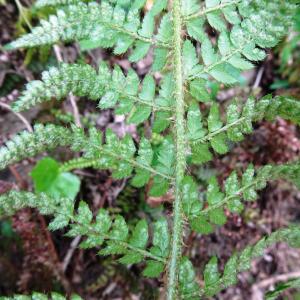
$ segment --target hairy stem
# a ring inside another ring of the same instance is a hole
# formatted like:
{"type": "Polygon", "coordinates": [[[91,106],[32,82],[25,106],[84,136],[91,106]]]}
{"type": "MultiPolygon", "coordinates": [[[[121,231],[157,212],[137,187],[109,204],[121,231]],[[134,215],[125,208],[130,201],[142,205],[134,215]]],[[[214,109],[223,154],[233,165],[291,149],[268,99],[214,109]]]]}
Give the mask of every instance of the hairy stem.
{"type": "Polygon", "coordinates": [[[175,91],[176,104],[175,121],[176,154],[176,165],[175,188],[175,200],[173,206],[173,220],[172,239],[170,259],[168,269],[167,298],[169,300],[176,299],[176,295],[178,276],[179,261],[181,254],[183,224],[182,211],[182,194],[181,185],[184,176],[186,160],[185,155],[185,140],[184,101],[182,60],[181,56],[182,52],[182,41],[181,36],[182,22],[180,8],[180,0],[173,0],[173,6],[174,38],[174,61],[175,91]]]}

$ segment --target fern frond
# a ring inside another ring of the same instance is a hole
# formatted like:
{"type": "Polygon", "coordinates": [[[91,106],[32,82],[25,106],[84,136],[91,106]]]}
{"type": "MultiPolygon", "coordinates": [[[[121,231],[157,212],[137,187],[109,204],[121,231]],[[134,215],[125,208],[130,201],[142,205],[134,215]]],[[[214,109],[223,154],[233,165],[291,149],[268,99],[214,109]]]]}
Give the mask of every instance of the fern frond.
{"type": "Polygon", "coordinates": [[[153,231],[152,247],[146,250],[149,241],[148,225],[145,220],[138,221],[131,234],[123,217],[119,215],[111,217],[106,210],[100,209],[96,216],[95,221],[91,211],[86,203],[81,201],[76,213],[73,201],[69,199],[54,199],[42,193],[37,195],[29,192],[21,192],[11,191],[8,193],[0,196],[0,215],[9,215],[25,207],[30,207],[38,209],[41,214],[50,215],[54,215],[54,219],[50,222],[49,227],[52,231],[63,228],[69,225],[70,229],[67,234],[70,237],[81,235],[86,236],[85,240],[79,246],[85,248],[104,246],[99,254],[103,255],[116,254],[122,255],[119,261],[125,264],[131,264],[141,262],[144,258],[148,258],[144,275],[150,277],[157,277],[164,269],[168,255],[169,243],[170,242],[168,224],[165,218],[159,219],[154,225],[153,231]]]}
{"type": "Polygon", "coordinates": [[[150,194],[159,196],[166,193],[173,181],[174,169],[174,146],[171,138],[165,140],[157,151],[157,159],[153,161],[153,151],[150,142],[143,138],[136,156],[136,148],[132,139],[128,134],[124,139],[119,139],[111,130],[107,130],[106,135],[106,144],[102,140],[102,134],[95,128],[90,128],[88,135],[80,128],[74,126],[70,129],[58,126],[50,125],[35,125],[33,134],[27,131],[22,132],[6,143],[4,147],[0,148],[0,169],[3,169],[10,164],[17,162],[25,158],[31,157],[45,151],[53,149],[59,146],[70,146],[73,151],[78,152],[83,152],[83,157],[79,160],[68,163],[61,168],[66,169],[81,167],[93,166],[99,169],[108,169],[112,170],[112,176],[118,179],[130,177],[135,168],[136,172],[132,182],[136,186],[142,187],[149,181],[152,175],[154,182],[153,187],[150,191],[150,194]]]}
{"type": "MultiPolygon", "coordinates": [[[[258,61],[264,59],[265,53],[262,49],[275,46],[286,32],[287,29],[291,24],[296,5],[293,1],[250,1],[246,0],[234,1],[206,1],[206,7],[201,10],[198,4],[194,0],[189,0],[183,7],[187,31],[191,37],[201,42],[201,55],[202,65],[198,64],[198,58],[195,60],[190,72],[186,72],[186,79],[190,80],[203,77],[206,73],[211,76],[217,81],[227,84],[232,84],[237,82],[239,70],[245,70],[253,68],[250,61],[258,61]],[[204,26],[206,19],[211,27],[220,32],[217,43],[217,50],[213,45],[205,32],[204,26]],[[226,21],[234,25],[229,33],[226,21]]],[[[183,58],[188,55],[195,55],[195,48],[192,46],[187,52],[183,54],[183,58]]],[[[188,39],[185,44],[189,43],[188,39]]]]}
{"type": "Polygon", "coordinates": [[[233,255],[225,265],[223,274],[221,275],[218,270],[218,261],[216,257],[213,257],[207,264],[204,271],[204,275],[205,287],[197,293],[193,292],[191,293],[187,292],[183,297],[183,299],[196,299],[192,297],[203,295],[212,297],[223,289],[236,284],[238,280],[238,273],[245,271],[251,268],[251,261],[256,258],[262,256],[265,250],[272,245],[281,242],[287,243],[290,247],[299,248],[300,246],[300,226],[292,226],[288,228],[281,229],[262,239],[252,246],[247,246],[242,252],[233,254],[233,255]]]}
{"type": "Polygon", "coordinates": [[[239,180],[236,172],[234,172],[225,180],[224,187],[224,191],[222,191],[220,186],[217,181],[216,177],[212,177],[209,181],[206,195],[207,205],[203,209],[204,202],[199,200],[199,196],[197,186],[192,177],[186,176],[182,184],[183,194],[183,210],[190,223],[192,229],[202,234],[208,234],[214,231],[213,224],[221,226],[225,224],[227,220],[224,210],[225,206],[231,212],[236,213],[240,213],[244,207],[242,200],[249,201],[255,201],[258,197],[257,191],[261,190],[266,187],[267,182],[281,178],[297,184],[300,180],[296,177],[300,174],[300,165],[297,161],[296,163],[276,166],[267,165],[255,171],[254,166],[250,164],[239,180]]]}
{"type": "Polygon", "coordinates": [[[98,74],[90,65],[68,64],[62,64],[57,68],[52,66],[49,70],[42,73],[42,80],[37,80],[29,82],[18,100],[13,105],[13,109],[18,112],[49,100],[54,99],[60,100],[72,93],[77,96],[85,96],[93,100],[99,100],[99,108],[106,109],[116,107],[116,113],[121,114],[130,113],[128,122],[137,124],[147,120],[152,111],[157,111],[170,112],[172,109],[173,102],[163,102],[155,99],[155,92],[156,84],[152,76],[146,76],[141,86],[141,93],[139,89],[140,84],[138,75],[131,69],[128,72],[126,78],[119,67],[115,67],[112,73],[104,62],[99,65],[98,74]]]}
{"type": "Polygon", "coordinates": [[[229,150],[228,146],[230,142],[239,142],[244,139],[244,135],[252,133],[253,129],[252,123],[263,119],[272,120],[278,116],[300,125],[300,103],[298,100],[281,96],[272,97],[270,94],[256,102],[252,97],[248,99],[241,110],[237,103],[233,102],[227,107],[226,114],[226,124],[221,119],[221,114],[219,106],[216,103],[211,106],[208,118],[207,127],[203,124],[201,113],[198,104],[194,103],[190,105],[187,117],[187,124],[192,153],[192,161],[196,164],[202,164],[212,159],[211,147],[217,154],[226,154],[229,150]]]}
{"type": "Polygon", "coordinates": [[[172,36],[168,34],[168,36],[160,34],[154,39],[153,37],[155,16],[165,9],[167,1],[155,1],[152,8],[146,15],[142,22],[140,20],[140,1],[134,2],[128,11],[122,8],[118,5],[113,6],[109,1],[102,1],[101,4],[93,2],[87,4],[83,3],[68,6],[66,10],[58,10],[56,15],[49,16],[49,21],[42,20],[40,26],[33,28],[32,32],[7,45],[5,49],[13,49],[25,47],[31,47],[49,44],[53,44],[59,41],[68,41],[88,39],[97,41],[100,47],[108,48],[115,47],[115,53],[120,54],[125,53],[130,47],[134,49],[129,58],[133,62],[140,60],[147,54],[151,46],[154,45],[161,49],[170,47],[168,42],[172,36]]]}
{"type": "Polygon", "coordinates": [[[67,129],[63,127],[52,125],[45,125],[47,126],[39,125],[34,125],[34,134],[27,131],[24,131],[14,137],[5,144],[0,150],[0,169],[3,169],[10,164],[15,163],[23,159],[34,156],[45,151],[51,150],[59,146],[65,146],[70,144],[72,140],[67,129]]]}

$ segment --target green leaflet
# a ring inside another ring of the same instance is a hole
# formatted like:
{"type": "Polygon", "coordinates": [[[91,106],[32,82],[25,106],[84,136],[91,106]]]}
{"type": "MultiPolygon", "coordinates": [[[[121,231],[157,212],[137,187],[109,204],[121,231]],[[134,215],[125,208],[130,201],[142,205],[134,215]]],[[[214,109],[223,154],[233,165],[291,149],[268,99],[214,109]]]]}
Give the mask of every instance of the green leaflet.
{"type": "Polygon", "coordinates": [[[198,295],[200,290],[199,287],[198,283],[196,281],[196,275],[192,264],[190,260],[186,257],[182,257],[179,268],[179,291],[183,299],[187,299],[191,300],[195,299],[199,299],[198,295]],[[184,296],[187,295],[190,294],[193,296],[184,296]]]}
{"type": "Polygon", "coordinates": [[[186,40],[183,45],[183,54],[182,52],[183,57],[182,57],[184,69],[184,77],[188,77],[196,73],[198,69],[198,60],[196,50],[191,41],[187,40],[186,40]]]}
{"type": "MultiPolygon", "coordinates": [[[[217,258],[213,257],[207,264],[205,268],[204,273],[205,286],[204,293],[208,296],[212,296],[216,294],[221,290],[237,283],[238,279],[237,277],[238,273],[246,270],[250,269],[251,265],[251,261],[256,258],[263,255],[265,249],[274,244],[278,242],[285,242],[289,244],[292,241],[299,240],[300,234],[299,226],[292,227],[281,229],[272,233],[272,234],[259,240],[255,245],[251,246],[247,246],[243,251],[233,254],[230,258],[225,265],[223,274],[221,275],[218,270],[217,258]]],[[[299,247],[299,243],[296,247],[299,247]]]]}
{"type": "MultiPolygon", "coordinates": [[[[155,159],[153,165],[154,169],[160,173],[166,174],[168,176],[172,176],[174,172],[175,154],[174,148],[174,144],[171,138],[167,137],[162,143],[158,149],[156,153],[155,159]]],[[[152,186],[149,192],[150,196],[158,197],[164,194],[168,191],[170,184],[168,180],[163,179],[156,175],[153,180],[152,186]]]]}
{"type": "MultiPolygon", "coordinates": [[[[153,157],[153,151],[149,140],[142,138],[140,142],[137,160],[140,164],[147,166],[151,166],[152,161],[153,157]]],[[[136,173],[131,182],[133,186],[137,187],[141,187],[145,185],[149,180],[151,175],[150,171],[149,171],[145,169],[138,168],[137,170],[136,168],[136,173]]]]}
{"type": "Polygon", "coordinates": [[[208,263],[206,264],[204,272],[205,292],[208,296],[211,296],[215,294],[219,291],[219,285],[220,285],[219,281],[220,275],[218,271],[217,257],[212,257],[208,263]]]}
{"type": "Polygon", "coordinates": [[[190,88],[190,93],[197,101],[207,103],[205,102],[210,102],[212,98],[211,97],[210,93],[207,91],[206,82],[205,80],[201,79],[196,79],[192,81],[191,81],[189,86],[190,88]]]}
{"type": "Polygon", "coordinates": [[[153,77],[148,75],[147,75],[144,80],[142,87],[142,89],[139,95],[140,99],[146,103],[149,103],[150,105],[141,105],[138,107],[134,107],[129,116],[128,121],[129,123],[133,123],[138,124],[148,119],[151,113],[151,103],[153,103],[154,98],[155,94],[155,82],[153,77]]]}
{"type": "Polygon", "coordinates": [[[192,103],[189,107],[187,115],[187,120],[188,138],[191,140],[196,140],[201,138],[205,136],[206,132],[204,128],[203,130],[202,124],[201,115],[198,104],[194,103],[192,103]]]}

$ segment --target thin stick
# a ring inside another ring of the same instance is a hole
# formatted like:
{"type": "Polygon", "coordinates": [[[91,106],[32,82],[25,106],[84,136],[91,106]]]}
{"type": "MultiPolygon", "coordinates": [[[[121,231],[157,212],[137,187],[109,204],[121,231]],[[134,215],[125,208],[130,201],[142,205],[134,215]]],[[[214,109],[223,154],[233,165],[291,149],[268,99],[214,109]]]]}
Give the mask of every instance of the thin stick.
{"type": "Polygon", "coordinates": [[[29,132],[33,132],[32,126],[30,124],[27,120],[23,115],[12,110],[12,108],[8,105],[4,103],[0,102],[0,107],[5,109],[6,110],[10,111],[12,113],[18,118],[19,118],[26,127],[29,132]]]}
{"type": "Polygon", "coordinates": [[[65,273],[67,269],[73,255],[77,247],[81,240],[81,236],[76,236],[78,237],[74,238],[70,245],[70,247],[68,251],[63,260],[62,265],[62,269],[64,273],[65,273]]]}
{"type": "Polygon", "coordinates": [[[285,274],[280,274],[270,278],[268,278],[252,286],[252,295],[251,299],[254,300],[262,300],[264,299],[262,289],[266,288],[279,282],[284,282],[289,280],[292,279],[300,278],[300,271],[295,271],[297,272],[293,272],[285,274]]]}
{"type": "MultiPolygon", "coordinates": [[[[77,105],[75,96],[71,93],[69,94],[69,98],[73,111],[74,118],[76,126],[81,127],[82,127],[81,121],[80,118],[79,110],[77,105]]],[[[62,63],[63,61],[63,57],[62,57],[60,49],[58,45],[55,45],[53,46],[54,52],[58,62],[62,63]]]]}

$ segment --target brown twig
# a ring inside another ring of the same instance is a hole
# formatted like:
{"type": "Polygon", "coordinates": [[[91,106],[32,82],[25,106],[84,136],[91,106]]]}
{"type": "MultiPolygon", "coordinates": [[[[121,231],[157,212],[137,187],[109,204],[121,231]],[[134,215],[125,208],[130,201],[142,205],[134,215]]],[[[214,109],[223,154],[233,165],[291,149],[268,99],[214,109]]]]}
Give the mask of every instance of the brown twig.
{"type": "Polygon", "coordinates": [[[279,282],[283,282],[287,281],[291,279],[300,278],[300,271],[295,271],[297,272],[293,272],[285,274],[276,275],[274,276],[261,281],[258,283],[252,286],[252,295],[251,299],[254,300],[262,300],[264,299],[262,290],[270,286],[274,285],[279,282]]]}
{"type": "Polygon", "coordinates": [[[1,102],[0,103],[0,107],[11,112],[12,113],[18,118],[19,118],[26,127],[29,132],[33,132],[33,130],[30,124],[27,120],[23,115],[12,110],[12,109],[8,104],[1,102]]]}
{"type": "MultiPolygon", "coordinates": [[[[79,110],[76,101],[76,97],[71,93],[69,94],[69,98],[73,111],[73,112],[75,123],[78,127],[82,127],[82,123],[81,125],[79,110]]],[[[62,63],[63,61],[63,57],[62,57],[60,49],[58,45],[54,45],[53,47],[56,58],[58,62],[62,63]]]]}

